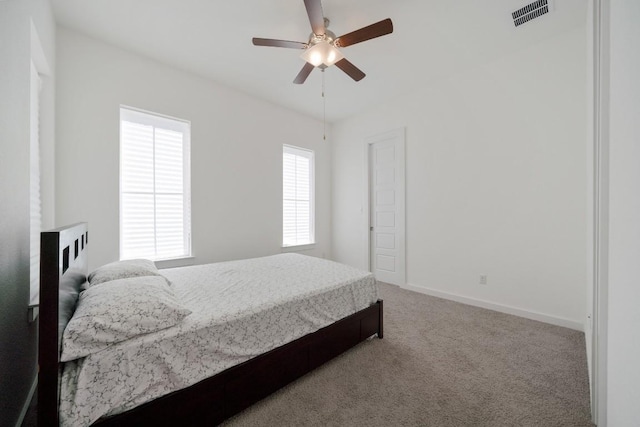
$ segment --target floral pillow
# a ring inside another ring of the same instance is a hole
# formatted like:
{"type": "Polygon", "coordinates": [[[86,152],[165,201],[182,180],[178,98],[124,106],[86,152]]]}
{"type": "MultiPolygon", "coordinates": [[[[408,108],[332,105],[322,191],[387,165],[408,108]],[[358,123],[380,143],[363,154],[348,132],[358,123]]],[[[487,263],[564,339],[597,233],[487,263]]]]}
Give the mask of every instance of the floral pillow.
{"type": "Polygon", "coordinates": [[[161,275],[153,262],[146,259],[135,259],[131,260],[118,261],[102,266],[91,273],[88,277],[89,284],[91,286],[110,281],[132,277],[151,276],[159,276],[161,275]]]}
{"type": "Polygon", "coordinates": [[[63,336],[61,362],[69,361],[95,353],[113,344],[141,335],[150,333],[176,325],[192,312],[180,304],[163,276],[144,276],[117,280],[92,286],[80,294],[76,311],[64,331],[63,336]]]}

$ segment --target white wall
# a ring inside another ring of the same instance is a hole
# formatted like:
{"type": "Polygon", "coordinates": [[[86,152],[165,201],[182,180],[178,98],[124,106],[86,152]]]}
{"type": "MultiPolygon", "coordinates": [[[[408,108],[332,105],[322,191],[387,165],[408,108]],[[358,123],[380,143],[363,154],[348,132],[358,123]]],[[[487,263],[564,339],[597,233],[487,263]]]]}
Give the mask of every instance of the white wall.
{"type": "MultiPolygon", "coordinates": [[[[0,283],[0,426],[12,426],[19,422],[29,402],[30,393],[37,375],[37,323],[28,323],[30,245],[29,210],[30,204],[29,173],[31,22],[39,36],[45,60],[53,67],[55,59],[55,25],[49,1],[43,0],[0,1],[0,283]]],[[[40,117],[41,167],[43,180],[47,180],[53,171],[54,119],[54,74],[45,78],[41,98],[40,117]]],[[[53,199],[52,186],[43,181],[43,222],[50,221],[51,208],[53,199]]]]}
{"type": "Polygon", "coordinates": [[[610,1],[610,41],[609,178],[609,249],[608,306],[607,391],[607,425],[614,427],[640,426],[640,307],[640,166],[640,82],[638,78],[640,74],[640,3],[635,0],[610,1]]]}
{"type": "Polygon", "coordinates": [[[123,104],[192,121],[192,245],[195,263],[200,263],[267,255],[280,252],[282,223],[282,143],[315,149],[316,155],[316,249],[304,253],[330,257],[330,152],[328,143],[322,140],[323,127],[321,122],[230,89],[200,77],[178,70],[59,27],[58,42],[56,212],[58,225],[81,221],[89,221],[91,250],[90,268],[119,258],[119,106],[123,104]]]}
{"type": "Polygon", "coordinates": [[[406,126],[406,172],[407,280],[409,285],[437,293],[462,297],[541,315],[543,319],[579,329],[583,328],[586,303],[586,132],[586,42],[585,27],[545,41],[531,48],[475,68],[464,70],[448,79],[417,87],[415,93],[372,108],[333,126],[333,259],[366,269],[366,234],[363,230],[366,208],[362,204],[364,193],[364,137],[395,128],[406,126]],[[478,285],[480,274],[488,274],[488,286],[478,285]]]}

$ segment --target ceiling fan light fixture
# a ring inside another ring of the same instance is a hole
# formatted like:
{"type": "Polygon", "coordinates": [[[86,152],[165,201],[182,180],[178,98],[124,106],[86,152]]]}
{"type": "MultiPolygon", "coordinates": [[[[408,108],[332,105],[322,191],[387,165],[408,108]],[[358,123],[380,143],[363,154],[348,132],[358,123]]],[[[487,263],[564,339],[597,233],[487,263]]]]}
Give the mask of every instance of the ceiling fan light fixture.
{"type": "Polygon", "coordinates": [[[343,54],[334,46],[327,41],[323,40],[310,47],[303,52],[301,56],[304,60],[316,67],[323,65],[326,67],[333,65],[337,62],[344,58],[343,54]]]}

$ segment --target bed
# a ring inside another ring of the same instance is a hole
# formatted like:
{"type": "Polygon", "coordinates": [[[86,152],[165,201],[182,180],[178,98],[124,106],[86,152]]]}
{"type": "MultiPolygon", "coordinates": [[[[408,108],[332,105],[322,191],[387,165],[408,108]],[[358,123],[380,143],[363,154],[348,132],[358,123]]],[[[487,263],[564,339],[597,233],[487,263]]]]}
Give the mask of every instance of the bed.
{"type": "MultiPolygon", "coordinates": [[[[180,300],[193,312],[178,326],[161,331],[162,346],[187,347],[174,339],[186,330],[195,330],[200,336],[217,337],[205,343],[199,353],[190,347],[189,354],[198,360],[199,364],[189,363],[178,369],[173,365],[180,365],[171,358],[163,364],[177,384],[170,387],[145,386],[151,396],[139,399],[127,388],[126,399],[97,419],[79,417],[76,424],[117,425],[156,425],[160,424],[211,425],[219,423],[366,339],[376,335],[383,337],[383,318],[382,301],[363,291],[373,279],[370,275],[358,276],[355,269],[335,263],[294,254],[288,254],[250,260],[162,270],[180,300]],[[271,335],[271,325],[279,322],[277,312],[292,313],[303,319],[302,325],[279,328],[287,332],[282,336],[271,335]],[[239,289],[245,287],[262,302],[254,306],[239,289]],[[249,330],[259,332],[239,340],[234,339],[249,330]],[[230,330],[233,342],[223,339],[223,330],[230,330]],[[321,290],[314,288],[317,277],[322,277],[321,290]],[[202,282],[194,295],[191,285],[202,282]],[[264,279],[264,283],[256,283],[255,274],[264,279]],[[339,282],[349,291],[343,291],[334,284],[339,282]],[[211,319],[204,308],[211,305],[211,319]],[[208,292],[217,297],[207,299],[208,292]]],[[[143,355],[149,358],[166,355],[165,347],[149,346],[147,337],[128,340],[98,352],[100,361],[95,354],[61,363],[62,337],[76,308],[78,297],[87,279],[89,236],[86,222],[42,233],[41,245],[41,279],[38,411],[39,425],[75,424],[69,421],[71,396],[84,403],[92,399],[91,389],[69,392],[70,377],[77,382],[77,389],[90,382],[100,383],[100,371],[115,371],[122,365],[137,383],[144,383],[136,373],[136,359],[122,359],[127,354],[143,355]]],[[[119,384],[120,380],[111,378],[111,384],[119,384]]]]}

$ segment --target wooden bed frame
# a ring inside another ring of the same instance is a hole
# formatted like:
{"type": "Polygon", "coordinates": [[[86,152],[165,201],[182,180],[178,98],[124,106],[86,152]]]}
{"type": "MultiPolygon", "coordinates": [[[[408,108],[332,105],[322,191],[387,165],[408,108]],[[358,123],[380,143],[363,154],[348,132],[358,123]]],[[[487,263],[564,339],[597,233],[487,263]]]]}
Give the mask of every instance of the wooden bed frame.
{"type": "MultiPolygon", "coordinates": [[[[383,339],[383,300],[378,300],[375,304],[328,326],[222,372],[191,386],[158,398],[121,414],[99,420],[95,426],[215,425],[225,420],[371,336],[376,334],[383,339]]],[[[60,345],[63,331],[73,314],[81,286],[86,282],[88,261],[88,231],[86,222],[41,233],[40,312],[39,328],[38,426],[58,426],[59,385],[59,375],[62,365],[60,361],[60,345]]]]}

